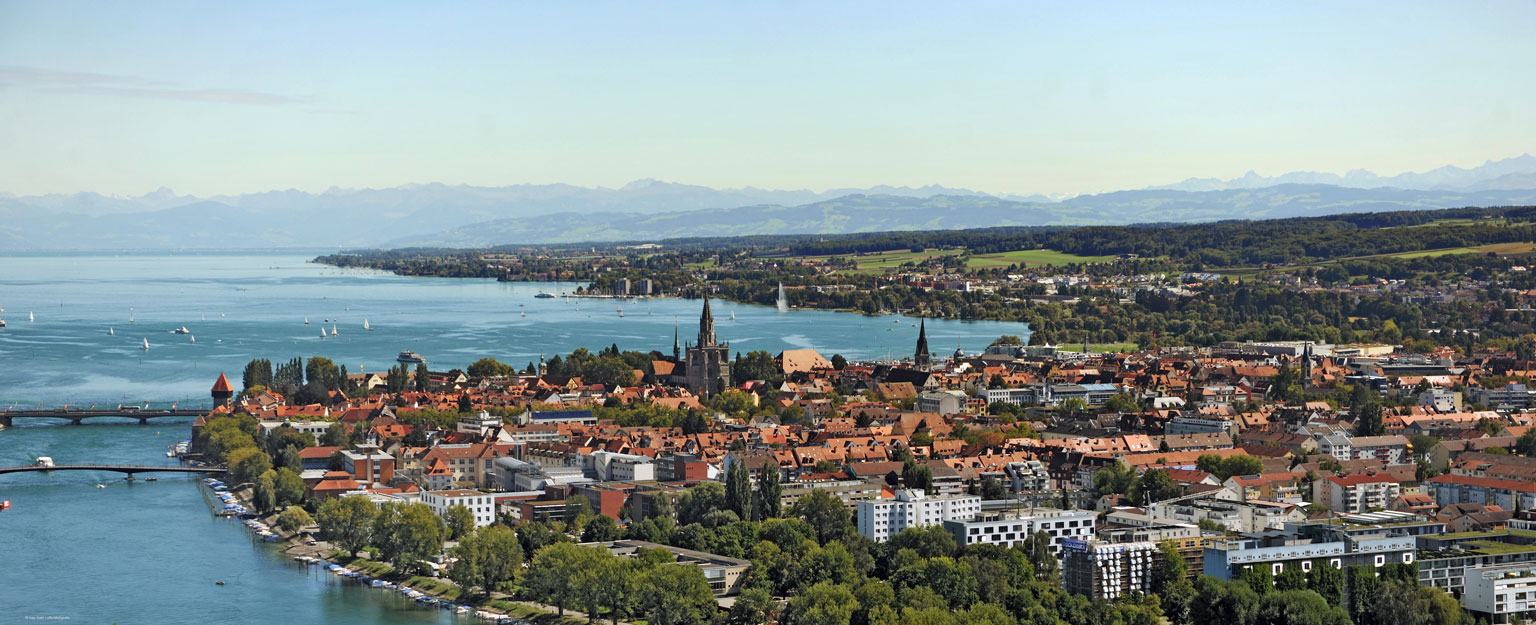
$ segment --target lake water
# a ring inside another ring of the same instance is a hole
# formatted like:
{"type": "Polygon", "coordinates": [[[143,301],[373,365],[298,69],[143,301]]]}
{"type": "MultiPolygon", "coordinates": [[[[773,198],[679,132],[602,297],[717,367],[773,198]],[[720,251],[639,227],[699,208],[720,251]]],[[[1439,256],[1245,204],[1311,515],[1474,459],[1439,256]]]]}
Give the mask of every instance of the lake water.
{"type": "MultiPolygon", "coordinates": [[[[492,280],[406,277],[365,270],[346,270],[305,262],[314,252],[0,254],[0,315],[9,325],[0,331],[0,407],[187,401],[202,404],[220,371],[238,385],[243,366],[252,358],[288,359],[322,354],[355,372],[387,370],[400,350],[420,352],[435,370],[461,367],[487,355],[521,368],[540,357],[617,344],[622,349],[670,351],[675,326],[685,342],[696,335],[700,301],[661,298],[622,303],[599,299],[536,299],[538,292],[573,292],[575,283],[499,283],[492,280]],[[185,325],[192,336],[170,333],[185,325]],[[339,336],[319,338],[334,326],[339,336]]],[[[828,357],[838,352],[851,359],[910,355],[915,344],[917,319],[810,310],[779,313],[774,308],[713,301],[718,336],[738,351],[813,348],[828,357]]],[[[1002,334],[1028,335],[1026,324],[928,320],[930,348],[942,356],[958,348],[975,353],[1002,334]]]]}
{"type": "MultiPolygon", "coordinates": [[[[438,368],[461,366],[487,355],[521,366],[538,357],[616,343],[623,349],[670,350],[675,316],[685,341],[696,333],[700,302],[662,299],[627,304],[621,319],[612,300],[535,299],[538,291],[569,292],[574,284],[512,284],[483,280],[411,278],[307,264],[313,253],[0,254],[0,303],[9,327],[0,330],[0,405],[207,401],[209,388],[220,371],[237,378],[248,359],[328,356],[356,371],[382,371],[401,349],[419,351],[438,368]],[[339,337],[318,338],[324,319],[334,319],[339,337]],[[168,332],[185,324],[198,341],[168,332]],[[376,330],[362,330],[365,317],[376,330]]],[[[59,472],[0,475],[0,499],[13,502],[0,518],[0,623],[36,622],[198,624],[435,624],[475,622],[344,581],[279,556],[272,545],[256,543],[241,524],[211,515],[204,490],[194,477],[165,473],[155,482],[126,483],[115,473],[59,472]]],[[[855,358],[910,354],[916,336],[915,320],[817,311],[790,311],[720,302],[714,304],[718,335],[742,351],[809,347],[855,358]]],[[[21,425],[0,431],[0,466],[29,465],[40,455],[59,462],[163,464],[165,447],[191,434],[187,423],[145,425],[21,425]]],[[[930,345],[938,352],[979,350],[1000,334],[1026,334],[1020,323],[929,321],[930,345]]]]}

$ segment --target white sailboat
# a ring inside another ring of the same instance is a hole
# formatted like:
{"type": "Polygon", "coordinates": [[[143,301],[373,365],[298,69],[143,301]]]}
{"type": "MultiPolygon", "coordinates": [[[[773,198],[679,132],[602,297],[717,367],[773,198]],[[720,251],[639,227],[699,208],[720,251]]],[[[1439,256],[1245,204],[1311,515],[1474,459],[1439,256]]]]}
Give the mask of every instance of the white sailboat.
{"type": "Polygon", "coordinates": [[[337,330],[337,327],[333,324],[331,331],[331,336],[336,336],[339,334],[337,330]]]}
{"type": "Polygon", "coordinates": [[[310,322],[306,316],[304,319],[304,324],[306,325],[310,325],[310,322]]]}
{"type": "Polygon", "coordinates": [[[730,319],[734,321],[736,318],[734,311],[731,311],[730,315],[730,319]]]}
{"type": "Polygon", "coordinates": [[[134,316],[131,312],[129,322],[130,320],[130,324],[133,324],[135,321],[134,316]]]}
{"type": "Polygon", "coordinates": [[[189,342],[194,343],[196,342],[195,336],[191,335],[189,335],[189,342]]]}
{"type": "Polygon", "coordinates": [[[370,324],[367,318],[366,317],[363,326],[363,328],[367,331],[372,331],[373,329],[370,324]]]}
{"type": "Polygon", "coordinates": [[[34,322],[35,322],[35,317],[34,313],[30,312],[29,313],[29,323],[34,322]]]}
{"type": "Polygon", "coordinates": [[[521,311],[520,313],[520,317],[526,317],[526,311],[521,311]]]}
{"type": "Polygon", "coordinates": [[[109,327],[109,336],[115,336],[115,331],[114,329],[109,327]]]}
{"type": "Polygon", "coordinates": [[[143,338],[142,345],[141,349],[145,351],[149,350],[149,344],[147,340],[147,338],[143,338]]]}
{"type": "Polygon", "coordinates": [[[322,328],[320,331],[320,337],[325,339],[328,335],[324,329],[322,328]]]}

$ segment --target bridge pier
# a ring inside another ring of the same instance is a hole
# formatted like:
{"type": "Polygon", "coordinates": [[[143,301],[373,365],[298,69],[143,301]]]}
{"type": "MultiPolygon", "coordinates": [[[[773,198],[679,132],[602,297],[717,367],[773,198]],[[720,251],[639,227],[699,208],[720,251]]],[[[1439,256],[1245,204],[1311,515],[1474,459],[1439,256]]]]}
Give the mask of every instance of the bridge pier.
{"type": "Polygon", "coordinates": [[[141,425],[147,425],[148,423],[148,418],[146,417],[140,417],[137,422],[141,425]]]}
{"type": "Polygon", "coordinates": [[[72,418],[71,421],[71,425],[80,426],[83,422],[83,418],[72,418]]]}
{"type": "Polygon", "coordinates": [[[6,427],[10,427],[13,425],[12,421],[12,417],[8,416],[0,416],[0,426],[6,427]]]}

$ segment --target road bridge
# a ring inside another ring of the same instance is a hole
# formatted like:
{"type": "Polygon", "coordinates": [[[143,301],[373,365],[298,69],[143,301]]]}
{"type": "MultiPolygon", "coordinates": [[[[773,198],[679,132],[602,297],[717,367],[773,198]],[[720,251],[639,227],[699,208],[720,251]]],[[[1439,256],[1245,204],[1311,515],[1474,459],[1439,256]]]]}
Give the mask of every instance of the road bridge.
{"type": "Polygon", "coordinates": [[[136,473],[157,472],[186,473],[212,473],[223,474],[228,470],[223,467],[152,466],[134,465],[88,464],[72,464],[70,465],[40,466],[0,467],[0,474],[28,472],[77,471],[106,471],[124,473],[131,477],[136,473]]]}
{"type": "Polygon", "coordinates": [[[106,418],[122,418],[137,419],[139,424],[148,424],[150,419],[185,418],[195,418],[207,413],[206,409],[120,409],[56,409],[18,410],[0,411],[0,425],[8,427],[14,425],[14,419],[43,419],[66,420],[73,425],[80,425],[85,419],[106,418]]]}

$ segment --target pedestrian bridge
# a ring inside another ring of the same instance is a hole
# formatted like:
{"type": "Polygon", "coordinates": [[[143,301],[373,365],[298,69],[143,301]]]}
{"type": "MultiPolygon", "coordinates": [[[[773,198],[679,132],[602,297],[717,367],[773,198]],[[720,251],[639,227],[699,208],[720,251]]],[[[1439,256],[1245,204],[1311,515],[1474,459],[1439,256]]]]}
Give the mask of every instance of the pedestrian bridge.
{"type": "Polygon", "coordinates": [[[0,467],[0,474],[29,472],[74,471],[107,471],[124,473],[131,477],[136,473],[157,472],[188,473],[224,473],[228,470],[223,467],[148,466],[130,465],[88,464],[70,464],[72,465],[40,466],[0,467]]]}

